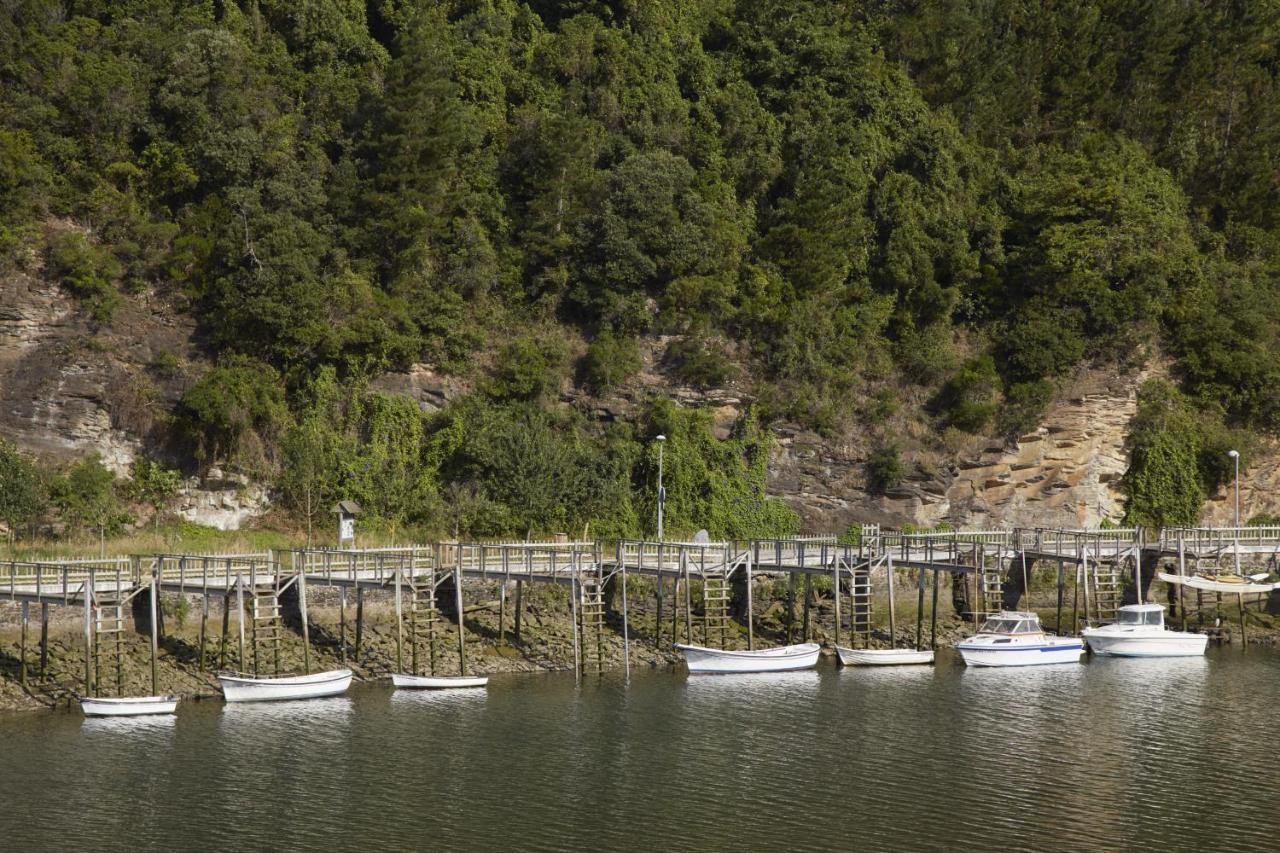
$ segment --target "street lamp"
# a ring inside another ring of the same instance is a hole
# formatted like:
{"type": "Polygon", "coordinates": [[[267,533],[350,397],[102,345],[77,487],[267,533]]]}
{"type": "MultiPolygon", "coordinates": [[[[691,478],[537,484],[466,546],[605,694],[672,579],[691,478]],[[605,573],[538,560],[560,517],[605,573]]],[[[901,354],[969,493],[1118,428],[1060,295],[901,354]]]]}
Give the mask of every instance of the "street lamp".
{"type": "Polygon", "coordinates": [[[663,449],[666,438],[665,435],[659,434],[656,438],[659,450],[659,462],[657,504],[657,537],[659,541],[663,541],[663,518],[665,498],[665,491],[663,487],[663,449]]]}
{"type": "Polygon", "coordinates": [[[1228,455],[1233,459],[1234,465],[1234,525],[1235,529],[1234,536],[1234,563],[1236,574],[1240,575],[1240,558],[1239,547],[1240,525],[1240,497],[1239,464],[1240,453],[1233,449],[1228,451],[1228,455]]]}

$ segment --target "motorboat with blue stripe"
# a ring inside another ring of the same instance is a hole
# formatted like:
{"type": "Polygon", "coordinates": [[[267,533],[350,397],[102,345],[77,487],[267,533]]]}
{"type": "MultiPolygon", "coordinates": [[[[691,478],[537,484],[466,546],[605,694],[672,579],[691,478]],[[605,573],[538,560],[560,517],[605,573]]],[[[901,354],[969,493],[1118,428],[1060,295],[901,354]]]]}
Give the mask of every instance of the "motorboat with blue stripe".
{"type": "Polygon", "coordinates": [[[1003,611],[987,619],[976,635],[963,641],[956,646],[967,666],[1019,666],[1078,663],[1084,652],[1084,643],[1080,638],[1055,636],[1044,632],[1037,613],[1003,611]]]}
{"type": "Polygon", "coordinates": [[[1127,657],[1180,657],[1204,655],[1208,640],[1208,635],[1170,630],[1164,626],[1164,607],[1157,604],[1138,604],[1119,607],[1116,622],[1101,626],[1083,629],[1083,637],[1094,654],[1127,657]]]}

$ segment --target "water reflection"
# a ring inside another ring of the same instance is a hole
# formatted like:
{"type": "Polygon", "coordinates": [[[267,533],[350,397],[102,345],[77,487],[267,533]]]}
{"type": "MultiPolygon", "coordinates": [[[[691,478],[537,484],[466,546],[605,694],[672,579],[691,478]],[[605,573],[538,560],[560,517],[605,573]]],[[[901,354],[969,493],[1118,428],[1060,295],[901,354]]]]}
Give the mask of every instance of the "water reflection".
{"type": "Polygon", "coordinates": [[[154,738],[159,734],[171,735],[177,723],[177,714],[158,714],[156,715],[105,717],[85,717],[82,724],[82,730],[88,734],[103,734],[144,739],[154,738]]]}

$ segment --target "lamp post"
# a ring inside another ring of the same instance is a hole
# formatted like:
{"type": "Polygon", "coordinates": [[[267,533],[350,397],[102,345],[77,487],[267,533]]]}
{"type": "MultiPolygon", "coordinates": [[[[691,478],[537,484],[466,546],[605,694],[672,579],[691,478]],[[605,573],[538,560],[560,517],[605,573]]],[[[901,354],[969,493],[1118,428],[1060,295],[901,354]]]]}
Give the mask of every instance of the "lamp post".
{"type": "Polygon", "coordinates": [[[1234,466],[1234,565],[1237,576],[1240,572],[1240,558],[1239,547],[1240,525],[1240,498],[1239,463],[1240,453],[1233,449],[1227,453],[1233,460],[1234,466]]]}
{"type": "Polygon", "coordinates": [[[659,541],[663,541],[663,520],[665,496],[665,491],[663,487],[663,452],[664,444],[666,439],[665,435],[660,434],[655,438],[658,443],[659,453],[658,488],[657,495],[657,537],[659,541]]]}

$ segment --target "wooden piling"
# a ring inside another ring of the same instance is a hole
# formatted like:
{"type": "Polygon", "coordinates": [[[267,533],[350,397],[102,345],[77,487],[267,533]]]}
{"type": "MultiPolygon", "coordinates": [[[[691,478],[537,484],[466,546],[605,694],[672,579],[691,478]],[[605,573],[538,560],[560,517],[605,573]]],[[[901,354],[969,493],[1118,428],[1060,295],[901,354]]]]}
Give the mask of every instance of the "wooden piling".
{"type": "Polygon", "coordinates": [[[20,660],[19,681],[22,688],[26,689],[28,676],[27,653],[29,622],[29,602],[24,600],[21,604],[20,660]]]}
{"type": "Polygon", "coordinates": [[[678,643],[680,638],[678,629],[679,605],[680,577],[678,573],[673,580],[672,609],[672,624],[671,635],[673,644],[678,643]]]}
{"type": "Polygon", "coordinates": [[[917,651],[921,650],[922,646],[923,610],[924,609],[925,589],[926,584],[925,579],[924,569],[917,569],[918,580],[917,581],[917,609],[916,632],[915,648],[917,651]]]}
{"type": "Polygon", "coordinates": [[[580,638],[579,623],[578,590],[578,580],[575,576],[570,581],[572,637],[575,677],[581,677],[581,663],[579,643],[580,638]]]}
{"type": "Polygon", "coordinates": [[[834,645],[839,647],[841,639],[841,609],[840,578],[839,561],[834,564],[832,572],[833,592],[834,614],[834,645]]]}
{"type": "Polygon", "coordinates": [[[209,612],[209,594],[206,587],[202,597],[201,621],[199,635],[199,649],[198,653],[199,657],[198,668],[198,672],[204,672],[206,665],[206,653],[207,627],[209,612]]]}
{"type": "Polygon", "coordinates": [[[793,633],[795,618],[796,579],[794,574],[789,574],[788,591],[786,642],[789,646],[793,641],[793,633]]]}
{"type": "Polygon", "coordinates": [[[83,589],[84,609],[85,671],[85,696],[93,696],[93,674],[92,670],[94,627],[92,620],[93,576],[91,572],[86,578],[83,589]]]}
{"type": "Polygon", "coordinates": [[[685,631],[686,642],[693,643],[691,604],[691,586],[688,565],[686,559],[684,570],[684,599],[685,621],[686,633],[685,631]]]}
{"type": "Polygon", "coordinates": [[[41,626],[40,649],[40,658],[39,675],[42,680],[46,675],[48,659],[48,638],[49,616],[49,606],[47,602],[41,602],[41,626]]]}
{"type": "Polygon", "coordinates": [[[1064,605],[1065,582],[1064,565],[1063,561],[1059,559],[1057,569],[1057,613],[1055,623],[1055,632],[1062,635],[1062,613],[1064,605]]]}
{"type": "Polygon", "coordinates": [[[746,601],[747,617],[748,639],[748,650],[754,650],[753,581],[752,571],[753,565],[753,554],[749,551],[747,556],[746,567],[746,601]]]}
{"type": "Polygon", "coordinates": [[[1243,596],[1243,593],[1237,593],[1239,613],[1239,619],[1241,631],[1242,650],[1247,650],[1246,615],[1243,596]]]}
{"type": "Polygon", "coordinates": [[[655,644],[660,648],[662,644],[662,640],[663,580],[661,573],[660,563],[659,566],[659,572],[656,578],[655,590],[656,608],[655,631],[655,644]]]}
{"type": "MultiPolygon", "coordinates": [[[[497,639],[499,644],[505,644],[505,622],[506,600],[506,583],[505,579],[498,582],[499,614],[497,639]]],[[[506,553],[504,549],[503,555],[504,563],[506,560],[506,553]]]]}
{"type": "Polygon", "coordinates": [[[937,645],[937,612],[940,582],[940,572],[935,569],[933,575],[931,613],[931,649],[936,651],[937,645]]]}
{"type": "Polygon", "coordinates": [[[347,659],[346,640],[347,607],[346,596],[346,587],[339,587],[340,599],[340,621],[339,644],[339,655],[341,663],[346,663],[347,659]]]}
{"type": "MultiPolygon", "coordinates": [[[[403,636],[401,568],[397,567],[394,578],[394,603],[396,623],[396,673],[405,673],[403,663],[403,636]]],[[[459,622],[462,617],[461,608],[458,612],[459,622]]]]}
{"type": "Polygon", "coordinates": [[[804,596],[802,612],[802,641],[807,643],[810,639],[811,625],[810,615],[812,592],[812,575],[806,573],[804,576],[804,596]]]}
{"type": "Polygon", "coordinates": [[[623,636],[624,650],[623,659],[624,667],[624,682],[629,684],[629,620],[626,563],[621,559],[621,546],[619,546],[619,559],[617,564],[621,573],[622,597],[623,636]]]}
{"type": "MultiPolygon", "coordinates": [[[[309,626],[305,572],[300,569],[295,576],[295,582],[298,586],[298,595],[303,644],[303,662],[304,674],[310,674],[310,657],[309,626]]],[[[279,669],[279,641],[275,643],[276,655],[276,668],[279,669]]]]}
{"type": "Polygon", "coordinates": [[[457,616],[457,640],[460,663],[460,675],[465,677],[467,673],[465,653],[464,622],[464,613],[462,583],[461,560],[456,561],[454,572],[455,578],[455,597],[457,616]]]}
{"type": "Polygon", "coordinates": [[[896,623],[893,560],[891,553],[888,557],[886,565],[888,593],[889,628],[891,648],[896,648],[896,623]]]}
{"type": "Polygon", "coordinates": [[[238,636],[238,660],[237,665],[240,670],[243,671],[245,664],[244,646],[245,642],[244,587],[243,580],[237,577],[236,587],[238,636]]]}
{"type": "Polygon", "coordinates": [[[151,696],[159,696],[158,679],[158,611],[159,575],[158,566],[153,566],[149,598],[151,674],[151,696]]]}
{"type": "Polygon", "coordinates": [[[522,601],[523,581],[517,578],[514,607],[513,624],[514,638],[517,642],[521,642],[522,606],[522,601]]]}
{"type": "Polygon", "coordinates": [[[356,619],[354,653],[354,660],[358,663],[361,659],[364,621],[364,586],[356,586],[356,619]]]}
{"type": "Polygon", "coordinates": [[[228,643],[229,633],[230,599],[230,592],[224,592],[223,599],[222,619],[218,666],[219,671],[225,669],[226,661],[226,652],[228,643]]]}

